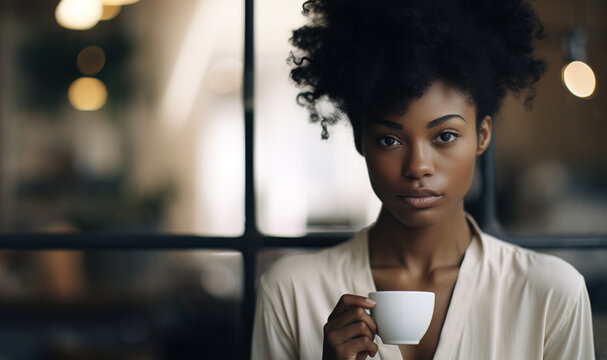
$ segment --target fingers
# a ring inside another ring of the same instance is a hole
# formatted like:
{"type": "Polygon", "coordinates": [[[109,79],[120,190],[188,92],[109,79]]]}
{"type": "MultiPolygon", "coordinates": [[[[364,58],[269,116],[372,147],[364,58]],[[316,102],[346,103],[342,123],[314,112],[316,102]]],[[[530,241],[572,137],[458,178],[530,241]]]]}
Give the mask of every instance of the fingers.
{"type": "Polygon", "coordinates": [[[352,323],[361,322],[365,324],[371,332],[373,334],[375,334],[377,330],[377,326],[375,322],[369,314],[363,308],[359,307],[354,307],[348,309],[332,319],[332,321],[330,321],[331,329],[335,329],[344,328],[352,323]]]}
{"type": "Polygon", "coordinates": [[[375,302],[371,300],[361,296],[347,294],[342,296],[330,316],[328,321],[324,327],[323,359],[353,359],[364,358],[369,355],[374,357],[378,350],[377,344],[373,341],[377,327],[374,321],[365,310],[375,307],[375,302]],[[332,356],[324,356],[330,354],[332,356]]]}
{"type": "Polygon", "coordinates": [[[360,337],[365,337],[371,340],[374,340],[375,335],[365,323],[360,321],[348,325],[342,328],[338,328],[340,331],[329,331],[327,334],[327,339],[330,343],[335,344],[341,344],[360,337]]]}
{"type": "Polygon", "coordinates": [[[365,309],[369,309],[375,307],[375,301],[371,299],[361,296],[348,294],[344,294],[340,299],[338,303],[329,317],[331,319],[337,316],[350,308],[355,307],[361,307],[365,309]]]}
{"type": "Polygon", "coordinates": [[[360,338],[353,339],[345,343],[340,344],[335,346],[335,351],[338,359],[344,358],[348,358],[352,355],[360,355],[367,354],[372,357],[376,355],[378,348],[377,344],[370,339],[365,337],[358,337],[360,338]]]}

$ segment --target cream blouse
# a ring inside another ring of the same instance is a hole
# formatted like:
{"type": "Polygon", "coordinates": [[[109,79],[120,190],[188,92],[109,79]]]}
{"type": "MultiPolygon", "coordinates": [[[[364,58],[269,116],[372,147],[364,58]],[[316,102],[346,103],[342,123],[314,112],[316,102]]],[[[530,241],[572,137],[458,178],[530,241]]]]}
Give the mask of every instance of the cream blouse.
{"type": "MultiPolygon", "coordinates": [[[[438,360],[505,359],[561,359],[565,360],[594,359],[591,310],[584,279],[571,265],[556,257],[531,251],[502,241],[480,231],[473,220],[469,219],[476,231],[462,261],[434,358],[438,360]]],[[[251,359],[259,360],[280,359],[322,359],[323,327],[342,294],[348,293],[365,296],[376,290],[370,267],[368,249],[368,227],[357,233],[352,239],[336,246],[312,253],[289,255],[278,260],[259,279],[251,359]]],[[[377,335],[379,351],[374,359],[403,359],[397,345],[385,345],[377,335]]]]}

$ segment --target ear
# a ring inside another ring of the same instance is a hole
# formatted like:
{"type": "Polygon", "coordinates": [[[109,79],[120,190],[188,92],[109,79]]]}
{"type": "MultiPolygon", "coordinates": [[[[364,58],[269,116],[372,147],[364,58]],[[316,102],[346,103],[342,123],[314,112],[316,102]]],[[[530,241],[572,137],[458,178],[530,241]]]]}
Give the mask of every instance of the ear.
{"type": "Polygon", "coordinates": [[[488,147],[491,142],[492,126],[492,119],[490,116],[486,116],[482,121],[478,129],[478,136],[477,149],[476,154],[479,155],[483,154],[488,147]]]}

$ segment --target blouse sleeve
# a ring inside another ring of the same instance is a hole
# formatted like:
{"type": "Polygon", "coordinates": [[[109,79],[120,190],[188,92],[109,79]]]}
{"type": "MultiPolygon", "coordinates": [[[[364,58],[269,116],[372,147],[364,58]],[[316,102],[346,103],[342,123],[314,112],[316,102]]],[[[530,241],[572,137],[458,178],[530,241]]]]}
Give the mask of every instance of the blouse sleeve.
{"type": "Polygon", "coordinates": [[[547,339],[545,345],[544,360],[565,360],[569,359],[594,360],[595,358],[592,323],[591,308],[588,293],[583,279],[579,288],[577,299],[575,297],[570,311],[562,314],[563,318],[559,323],[559,328],[555,331],[553,336],[547,339]]]}
{"type": "Polygon", "coordinates": [[[289,332],[283,306],[280,306],[279,302],[272,298],[271,294],[266,287],[263,276],[259,284],[255,313],[252,343],[252,360],[293,359],[297,359],[297,353],[293,339],[289,332]]]}

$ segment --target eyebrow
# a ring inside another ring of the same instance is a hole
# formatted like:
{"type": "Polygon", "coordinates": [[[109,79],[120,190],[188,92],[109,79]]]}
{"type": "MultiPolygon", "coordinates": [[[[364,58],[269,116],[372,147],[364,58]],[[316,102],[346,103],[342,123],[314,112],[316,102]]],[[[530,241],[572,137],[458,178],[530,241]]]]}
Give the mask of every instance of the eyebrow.
{"type": "MultiPolygon", "coordinates": [[[[427,128],[432,128],[437,126],[443,123],[452,118],[459,118],[466,122],[467,122],[463,116],[456,114],[449,114],[438,118],[431,121],[427,124],[427,128]]],[[[380,124],[396,130],[402,130],[403,126],[400,123],[388,120],[383,119],[373,120],[373,123],[380,124]]]]}
{"type": "Polygon", "coordinates": [[[438,118],[431,121],[427,124],[427,128],[431,128],[439,125],[452,118],[459,118],[463,120],[465,122],[467,122],[465,118],[463,116],[456,114],[449,114],[438,118]]]}

